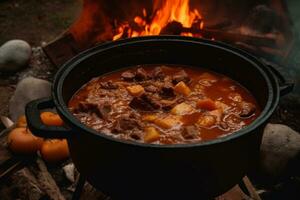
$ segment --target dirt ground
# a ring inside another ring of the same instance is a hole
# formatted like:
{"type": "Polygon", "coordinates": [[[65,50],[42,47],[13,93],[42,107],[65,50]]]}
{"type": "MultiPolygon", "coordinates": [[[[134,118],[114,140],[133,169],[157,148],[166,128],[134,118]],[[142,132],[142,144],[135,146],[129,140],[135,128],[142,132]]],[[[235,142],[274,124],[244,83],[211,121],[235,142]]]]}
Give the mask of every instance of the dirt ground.
{"type": "MultiPolygon", "coordinates": [[[[81,0],[6,0],[0,0],[0,46],[5,42],[12,39],[22,39],[28,42],[33,46],[41,46],[43,42],[48,42],[56,38],[68,28],[72,24],[79,14],[81,9],[81,0]]],[[[8,103],[10,98],[14,91],[14,89],[8,81],[9,78],[5,75],[0,75],[0,115],[8,115],[8,103]]]]}
{"type": "Polygon", "coordinates": [[[7,86],[0,86],[0,115],[7,115],[8,111],[8,106],[7,102],[9,102],[9,100],[14,91],[14,88],[7,86]]]}
{"type": "Polygon", "coordinates": [[[0,0],[0,45],[6,41],[12,39],[22,39],[29,42],[33,46],[40,46],[42,42],[48,42],[54,39],[66,29],[77,17],[81,9],[81,4],[80,0],[11,0],[0,0]]]}

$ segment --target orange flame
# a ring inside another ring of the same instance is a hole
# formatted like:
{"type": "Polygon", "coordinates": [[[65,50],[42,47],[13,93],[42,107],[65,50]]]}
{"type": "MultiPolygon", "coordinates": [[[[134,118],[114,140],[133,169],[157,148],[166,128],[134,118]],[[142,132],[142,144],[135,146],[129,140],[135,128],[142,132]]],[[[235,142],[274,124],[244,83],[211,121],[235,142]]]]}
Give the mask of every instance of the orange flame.
{"type": "MultiPolygon", "coordinates": [[[[133,37],[153,35],[159,35],[165,26],[166,26],[170,23],[175,21],[180,23],[184,28],[191,28],[197,21],[200,22],[198,29],[203,29],[204,25],[203,20],[202,22],[202,17],[197,9],[191,10],[189,4],[189,0],[165,0],[161,8],[157,10],[154,14],[155,14],[150,23],[147,23],[146,19],[148,15],[145,9],[143,9],[143,16],[136,16],[133,21],[140,29],[138,30],[133,30],[128,22],[122,24],[117,28],[116,33],[113,38],[114,41],[123,37],[133,37]]],[[[181,35],[189,36],[193,36],[193,33],[182,33],[181,35]]],[[[155,0],[154,3],[156,2],[159,0],[155,0]]]]}

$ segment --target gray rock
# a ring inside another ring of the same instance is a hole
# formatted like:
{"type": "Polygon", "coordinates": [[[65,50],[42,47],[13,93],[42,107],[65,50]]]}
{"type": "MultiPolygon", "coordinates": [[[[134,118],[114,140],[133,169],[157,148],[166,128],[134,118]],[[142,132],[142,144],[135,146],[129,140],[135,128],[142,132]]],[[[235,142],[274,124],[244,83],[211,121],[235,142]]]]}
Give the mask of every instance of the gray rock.
{"type": "Polygon", "coordinates": [[[30,46],[27,42],[20,40],[10,40],[2,45],[0,48],[0,71],[5,72],[15,72],[25,67],[28,63],[30,59],[32,51],[30,46]]]}
{"type": "Polygon", "coordinates": [[[23,115],[25,111],[25,107],[28,102],[41,98],[51,96],[51,83],[47,81],[31,77],[29,77],[24,79],[19,82],[16,88],[16,90],[9,103],[9,110],[10,116],[13,121],[17,120],[19,116],[23,115]]]}
{"type": "Polygon", "coordinates": [[[75,165],[72,163],[68,164],[63,167],[63,170],[67,179],[71,182],[74,183],[75,181],[75,165]]]}
{"type": "Polygon", "coordinates": [[[265,129],[262,143],[261,148],[261,165],[263,172],[274,177],[277,177],[281,175],[287,167],[290,161],[298,155],[300,151],[300,134],[288,127],[284,125],[278,124],[268,124],[265,129]]]}

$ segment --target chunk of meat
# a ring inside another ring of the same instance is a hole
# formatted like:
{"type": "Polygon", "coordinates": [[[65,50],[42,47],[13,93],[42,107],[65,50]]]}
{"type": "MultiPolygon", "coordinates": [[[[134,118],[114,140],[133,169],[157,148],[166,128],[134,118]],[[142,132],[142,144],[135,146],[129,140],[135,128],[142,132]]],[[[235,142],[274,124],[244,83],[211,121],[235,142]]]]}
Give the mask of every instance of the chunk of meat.
{"type": "Polygon", "coordinates": [[[100,115],[103,119],[107,119],[110,112],[111,112],[112,108],[110,104],[106,103],[104,104],[102,104],[98,106],[98,108],[100,115]]]}
{"type": "Polygon", "coordinates": [[[75,113],[94,113],[98,112],[97,106],[98,106],[97,104],[93,103],[83,102],[79,102],[77,106],[74,110],[75,113]]]}
{"type": "Polygon", "coordinates": [[[141,125],[138,120],[133,118],[127,117],[123,116],[125,117],[121,117],[117,119],[114,125],[113,133],[121,133],[128,130],[139,129],[141,128],[141,125]]]}
{"type": "Polygon", "coordinates": [[[100,87],[103,89],[109,89],[107,90],[118,89],[119,88],[118,84],[111,82],[113,81],[108,81],[106,82],[100,82],[100,87]]]}
{"type": "Polygon", "coordinates": [[[256,110],[256,108],[254,104],[242,101],[239,105],[239,106],[241,110],[240,115],[239,113],[240,117],[245,118],[251,117],[255,112],[256,110]]]}
{"type": "Polygon", "coordinates": [[[189,95],[191,92],[190,88],[182,81],[180,82],[174,87],[174,91],[177,93],[182,94],[185,96],[189,96],[189,95]]]}
{"type": "Polygon", "coordinates": [[[164,98],[171,98],[175,97],[174,89],[172,85],[169,83],[165,83],[163,87],[162,87],[160,92],[160,96],[164,98]]]}
{"type": "Polygon", "coordinates": [[[165,75],[162,69],[160,68],[162,67],[155,67],[153,71],[152,72],[151,77],[156,80],[163,80],[165,76],[165,75]]]}
{"type": "Polygon", "coordinates": [[[191,80],[190,78],[184,70],[182,70],[180,71],[174,75],[172,79],[172,83],[175,85],[182,81],[186,83],[187,84],[189,84],[191,80]]]}
{"type": "Polygon", "coordinates": [[[135,74],[133,72],[129,71],[126,71],[121,74],[121,78],[126,81],[133,81],[135,77],[135,74]]]}
{"type": "Polygon", "coordinates": [[[161,107],[160,103],[156,100],[153,99],[153,98],[146,94],[141,95],[143,96],[138,97],[134,97],[129,104],[129,105],[131,108],[143,111],[154,111],[160,109],[161,107]]]}
{"type": "Polygon", "coordinates": [[[227,130],[229,128],[228,124],[224,122],[220,122],[219,125],[219,127],[223,130],[227,130]]]}
{"type": "Polygon", "coordinates": [[[145,92],[144,88],[140,85],[131,85],[133,86],[129,86],[126,88],[131,95],[137,97],[141,95],[145,92]]]}
{"type": "Polygon", "coordinates": [[[137,140],[137,141],[142,139],[142,137],[141,132],[138,132],[136,131],[134,132],[129,135],[131,139],[132,138],[133,140],[137,140]]]}
{"type": "Polygon", "coordinates": [[[194,126],[189,126],[185,127],[182,133],[182,136],[186,139],[188,140],[195,139],[199,138],[199,134],[200,134],[199,130],[194,126]]]}
{"type": "Polygon", "coordinates": [[[97,116],[101,118],[106,119],[108,115],[111,111],[111,106],[110,104],[106,102],[98,104],[85,102],[80,102],[78,105],[77,109],[76,107],[76,112],[78,113],[82,112],[87,113],[93,113],[97,115],[97,116]]]}
{"type": "Polygon", "coordinates": [[[151,85],[149,85],[144,88],[145,90],[145,91],[149,92],[154,93],[158,92],[159,89],[155,86],[151,85]]]}
{"type": "Polygon", "coordinates": [[[142,68],[138,68],[135,75],[135,80],[140,81],[144,81],[148,79],[148,73],[142,68]]]}
{"type": "Polygon", "coordinates": [[[144,141],[147,143],[151,143],[156,141],[160,139],[160,134],[158,130],[156,128],[152,127],[146,127],[144,131],[145,131],[144,141]]]}
{"type": "Polygon", "coordinates": [[[204,110],[209,110],[209,111],[217,109],[217,107],[215,101],[211,100],[213,99],[207,98],[206,99],[202,99],[197,102],[197,107],[204,110]]]}

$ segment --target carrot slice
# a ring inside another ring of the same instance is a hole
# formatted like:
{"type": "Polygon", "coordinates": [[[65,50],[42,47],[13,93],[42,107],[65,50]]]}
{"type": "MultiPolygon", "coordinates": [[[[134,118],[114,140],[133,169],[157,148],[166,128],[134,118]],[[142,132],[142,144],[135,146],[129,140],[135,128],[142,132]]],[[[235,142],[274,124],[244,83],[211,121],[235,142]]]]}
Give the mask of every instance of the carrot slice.
{"type": "Polygon", "coordinates": [[[203,99],[198,101],[197,103],[197,107],[201,109],[207,110],[211,111],[217,109],[217,107],[215,101],[211,100],[213,99],[206,98],[208,99],[203,99]]]}

